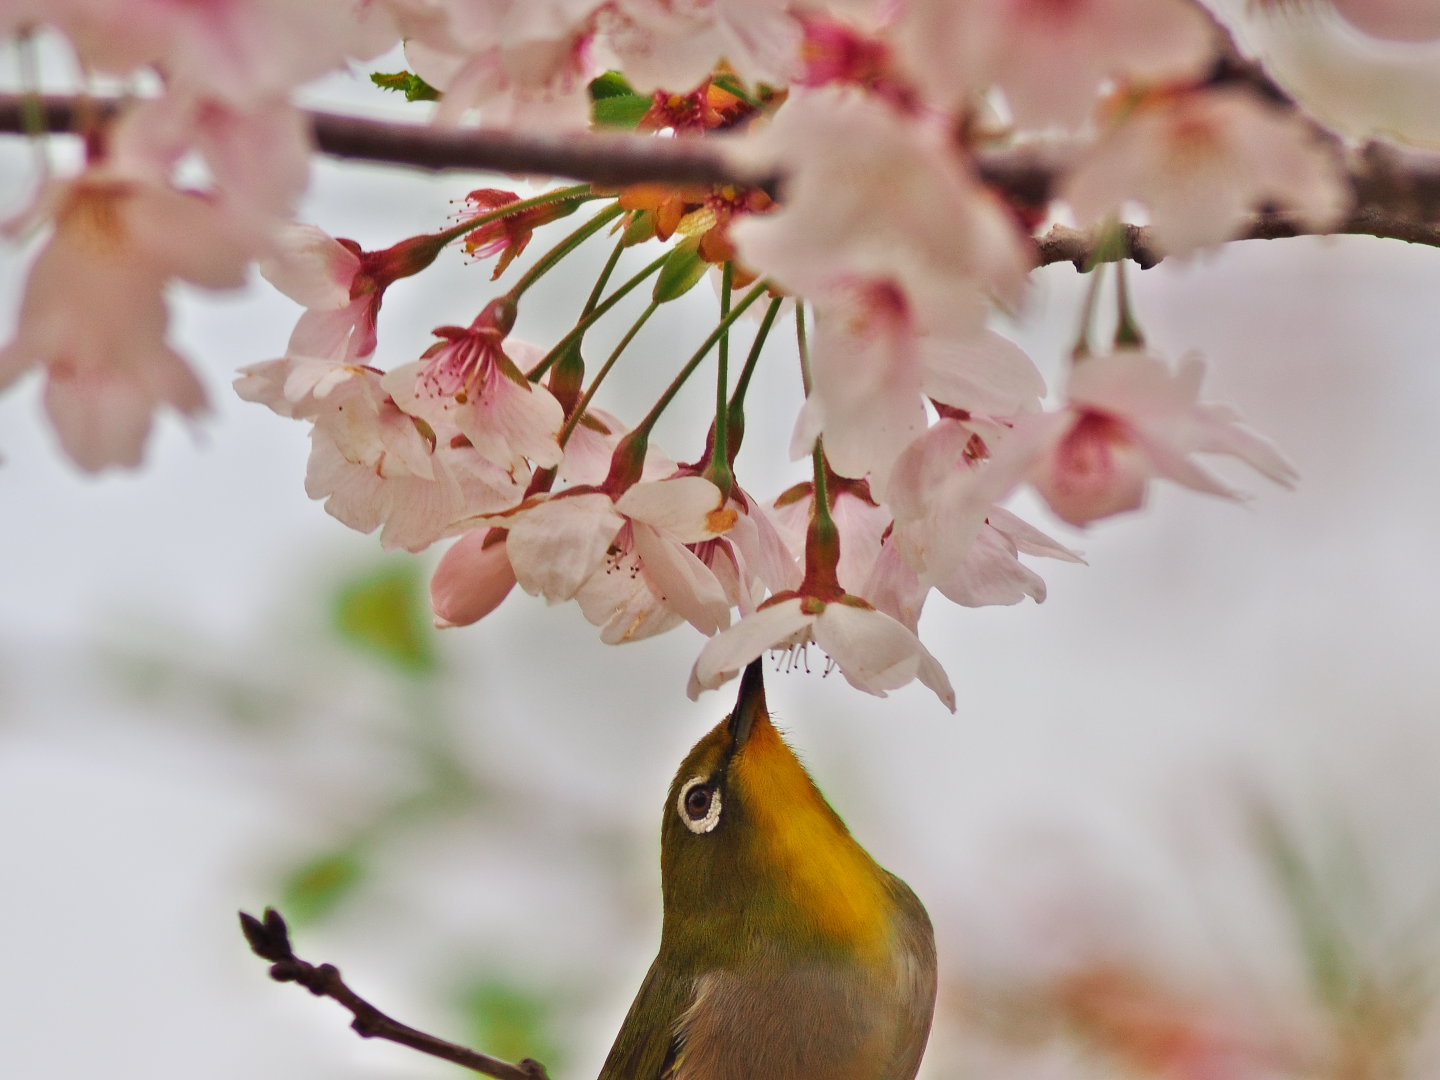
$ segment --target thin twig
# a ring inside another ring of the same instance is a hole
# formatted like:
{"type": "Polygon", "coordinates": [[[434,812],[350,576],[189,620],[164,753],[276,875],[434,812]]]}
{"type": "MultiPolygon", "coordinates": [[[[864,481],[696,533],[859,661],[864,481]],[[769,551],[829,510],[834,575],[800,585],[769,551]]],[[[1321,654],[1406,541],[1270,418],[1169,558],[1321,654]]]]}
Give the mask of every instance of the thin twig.
{"type": "Polygon", "coordinates": [[[353,1014],[352,1029],[363,1037],[385,1039],[461,1066],[496,1080],[549,1080],[544,1066],[530,1058],[512,1064],[429,1035],[394,1020],[354,993],[343,980],[338,969],[332,964],[313,965],[296,957],[292,949],[287,924],[277,911],[267,907],[262,920],[244,912],[239,913],[242,929],[251,948],[261,958],[271,962],[270,976],[278,982],[297,982],[315,995],[335,1000],[353,1014]]]}

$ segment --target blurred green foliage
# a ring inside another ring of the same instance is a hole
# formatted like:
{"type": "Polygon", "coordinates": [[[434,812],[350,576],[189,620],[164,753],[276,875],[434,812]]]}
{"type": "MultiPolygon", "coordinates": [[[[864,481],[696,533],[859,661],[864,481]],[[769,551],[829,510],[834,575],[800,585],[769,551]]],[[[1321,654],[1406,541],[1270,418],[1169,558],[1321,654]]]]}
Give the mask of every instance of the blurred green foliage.
{"type": "Polygon", "coordinates": [[[477,981],[461,989],[457,997],[468,1020],[471,1045],[484,1048],[485,1052],[511,1062],[530,1057],[543,1062],[552,1073],[563,1072],[564,1058],[560,1043],[554,1038],[554,1011],[551,1003],[536,992],[509,981],[491,978],[477,981]]]}
{"type": "Polygon", "coordinates": [[[388,661],[400,669],[418,675],[432,675],[438,670],[439,660],[430,623],[428,597],[420,565],[414,559],[401,559],[383,564],[341,585],[333,603],[333,625],[343,641],[361,648],[388,661]]]}
{"type": "Polygon", "coordinates": [[[327,917],[369,877],[367,863],[358,851],[352,849],[328,852],[315,857],[294,868],[282,883],[280,909],[290,921],[300,924],[313,922],[327,917]]]}

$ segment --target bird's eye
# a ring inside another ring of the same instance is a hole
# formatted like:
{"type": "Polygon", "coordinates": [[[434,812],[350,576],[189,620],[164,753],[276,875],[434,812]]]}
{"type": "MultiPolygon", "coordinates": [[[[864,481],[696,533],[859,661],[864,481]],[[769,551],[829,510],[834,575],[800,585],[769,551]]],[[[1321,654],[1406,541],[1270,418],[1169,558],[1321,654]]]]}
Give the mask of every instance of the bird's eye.
{"type": "Polygon", "coordinates": [[[707,782],[706,778],[697,776],[690,779],[682,787],[677,802],[677,810],[681,819],[689,830],[697,834],[710,832],[718,824],[721,811],[721,798],[719,790],[707,782]]]}

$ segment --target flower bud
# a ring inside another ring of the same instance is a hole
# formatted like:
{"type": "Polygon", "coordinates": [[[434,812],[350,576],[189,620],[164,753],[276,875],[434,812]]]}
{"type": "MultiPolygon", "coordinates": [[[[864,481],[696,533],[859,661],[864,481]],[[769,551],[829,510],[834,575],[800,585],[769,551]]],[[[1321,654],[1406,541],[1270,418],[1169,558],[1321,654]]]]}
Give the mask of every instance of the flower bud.
{"type": "Polygon", "coordinates": [[[431,599],[437,628],[444,628],[468,625],[478,621],[496,609],[517,582],[508,557],[505,533],[495,542],[488,542],[493,530],[477,529],[462,536],[442,557],[431,580],[431,599]]]}

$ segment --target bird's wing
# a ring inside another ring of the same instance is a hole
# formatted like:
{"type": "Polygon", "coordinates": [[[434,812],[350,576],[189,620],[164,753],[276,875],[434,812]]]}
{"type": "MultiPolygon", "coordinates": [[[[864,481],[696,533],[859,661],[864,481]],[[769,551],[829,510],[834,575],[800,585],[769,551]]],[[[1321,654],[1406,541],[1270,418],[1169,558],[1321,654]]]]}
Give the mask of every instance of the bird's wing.
{"type": "Polygon", "coordinates": [[[670,1077],[678,1049],[678,1029],[680,1019],[693,1001],[695,980],[666,968],[658,957],[651,967],[624,1021],[597,1080],[665,1080],[670,1077]]]}
{"type": "Polygon", "coordinates": [[[899,1080],[912,1080],[918,1071],[930,1031],[937,988],[937,959],[931,922],[921,902],[905,882],[893,875],[887,875],[891,894],[897,905],[901,967],[900,972],[900,995],[903,1007],[898,1041],[893,1058],[894,1068],[887,1076],[899,1080]]]}

